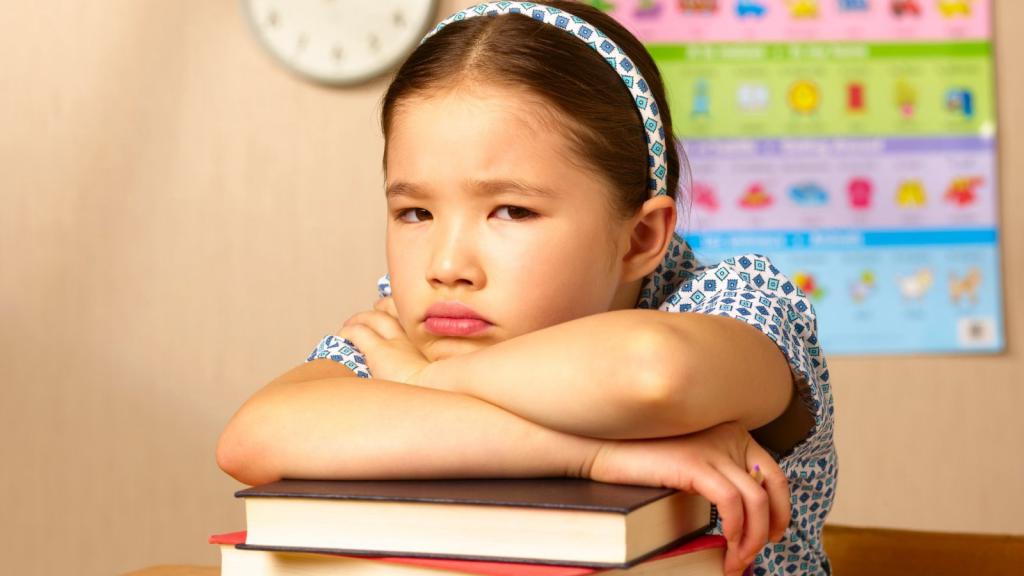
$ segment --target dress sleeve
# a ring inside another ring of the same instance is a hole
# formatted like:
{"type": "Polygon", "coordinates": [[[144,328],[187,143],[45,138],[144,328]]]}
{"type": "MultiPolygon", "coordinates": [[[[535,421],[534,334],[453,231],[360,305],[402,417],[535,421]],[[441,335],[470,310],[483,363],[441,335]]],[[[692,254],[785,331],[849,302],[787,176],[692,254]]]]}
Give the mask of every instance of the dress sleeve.
{"type": "MultiPolygon", "coordinates": [[[[363,354],[352,341],[329,333],[323,337],[307,358],[306,362],[319,358],[326,358],[339,362],[353,371],[360,378],[371,378],[372,376],[363,354]]],[[[386,297],[391,295],[390,276],[386,274],[377,280],[377,290],[380,297],[386,297]]]]}
{"type": "Polygon", "coordinates": [[[358,378],[371,378],[371,374],[363,355],[352,341],[332,334],[324,336],[307,358],[306,362],[319,358],[326,358],[339,362],[353,371],[358,378]]]}
{"type": "Polygon", "coordinates": [[[807,436],[788,455],[812,456],[815,452],[823,455],[831,450],[833,410],[827,366],[818,340],[816,315],[808,296],[763,255],[750,253],[726,259],[714,265],[699,267],[658,308],[667,311],[704,313],[736,318],[760,330],[774,342],[787,358],[802,400],[815,422],[807,436]]]}

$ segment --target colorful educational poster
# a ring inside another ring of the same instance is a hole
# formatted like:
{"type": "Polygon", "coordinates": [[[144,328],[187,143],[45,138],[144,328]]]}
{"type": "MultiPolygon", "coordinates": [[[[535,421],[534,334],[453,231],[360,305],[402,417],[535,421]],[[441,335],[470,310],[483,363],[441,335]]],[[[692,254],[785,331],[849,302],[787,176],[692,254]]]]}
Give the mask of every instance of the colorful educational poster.
{"type": "Polygon", "coordinates": [[[1004,344],[997,208],[996,121],[989,0],[621,0],[591,2],[614,16],[644,42],[662,71],[675,129],[692,167],[692,191],[680,206],[679,229],[705,263],[749,252],[767,255],[810,296],[817,312],[822,346],[831,354],[1002,352],[1004,344]]]}

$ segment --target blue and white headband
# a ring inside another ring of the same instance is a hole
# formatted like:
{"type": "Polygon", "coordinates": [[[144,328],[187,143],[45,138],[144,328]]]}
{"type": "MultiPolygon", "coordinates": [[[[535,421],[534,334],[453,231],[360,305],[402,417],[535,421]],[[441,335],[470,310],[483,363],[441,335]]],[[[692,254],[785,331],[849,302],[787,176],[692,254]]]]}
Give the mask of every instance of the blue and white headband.
{"type": "Polygon", "coordinates": [[[501,1],[478,4],[455,13],[441,22],[421,39],[421,44],[450,23],[478,16],[493,16],[510,13],[525,15],[543,23],[552,25],[569,33],[583,41],[600,54],[619,75],[631,93],[642,118],[648,149],[648,188],[653,196],[667,195],[667,153],[665,141],[665,132],[656,101],[640,71],[631,61],[622,49],[598,29],[581,18],[560,9],[532,2],[501,1]]]}

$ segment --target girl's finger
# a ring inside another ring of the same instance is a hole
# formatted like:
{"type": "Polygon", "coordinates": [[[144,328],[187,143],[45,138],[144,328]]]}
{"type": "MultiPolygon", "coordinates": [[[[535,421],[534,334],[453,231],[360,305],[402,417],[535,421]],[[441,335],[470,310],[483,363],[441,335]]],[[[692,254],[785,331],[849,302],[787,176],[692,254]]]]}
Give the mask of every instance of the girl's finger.
{"type": "Polygon", "coordinates": [[[385,297],[377,300],[373,308],[378,311],[384,312],[397,319],[398,315],[396,306],[392,297],[385,297]]]}
{"type": "Polygon", "coordinates": [[[382,338],[373,329],[363,324],[352,324],[342,328],[337,335],[351,341],[362,352],[365,354],[382,338]]]}
{"type": "Polygon", "coordinates": [[[372,311],[366,311],[355,314],[346,321],[344,327],[360,324],[365,325],[371,328],[382,337],[386,339],[394,339],[404,335],[404,331],[396,319],[384,312],[372,311]]]}
{"type": "Polygon", "coordinates": [[[768,494],[770,515],[769,526],[769,539],[774,542],[781,541],[790,523],[792,503],[788,480],[772,456],[755,442],[748,446],[747,455],[747,463],[749,470],[758,465],[764,477],[763,485],[768,494]]]}
{"type": "Polygon", "coordinates": [[[715,467],[738,489],[742,496],[744,513],[743,535],[739,542],[738,553],[746,567],[767,544],[770,532],[770,503],[767,491],[757,483],[747,470],[742,468],[729,458],[720,463],[716,463],[715,467]]]}
{"type": "Polygon", "coordinates": [[[739,490],[718,470],[710,465],[706,465],[701,470],[695,471],[691,483],[694,490],[716,505],[722,524],[722,531],[727,540],[727,544],[725,564],[726,574],[739,573],[745,566],[739,552],[739,545],[743,531],[744,519],[743,500],[739,490]]]}

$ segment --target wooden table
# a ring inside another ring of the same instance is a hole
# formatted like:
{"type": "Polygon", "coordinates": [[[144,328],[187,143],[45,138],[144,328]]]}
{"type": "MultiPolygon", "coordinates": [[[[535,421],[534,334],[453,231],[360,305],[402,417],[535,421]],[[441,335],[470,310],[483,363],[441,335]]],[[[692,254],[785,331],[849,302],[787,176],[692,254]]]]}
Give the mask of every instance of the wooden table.
{"type": "Polygon", "coordinates": [[[132,572],[122,575],[125,576],[219,576],[220,571],[218,566],[198,566],[176,565],[164,565],[160,566],[155,566],[132,572]]]}
{"type": "MultiPolygon", "coordinates": [[[[951,534],[834,526],[828,525],[824,531],[824,544],[836,574],[869,574],[873,576],[903,576],[907,574],[929,574],[933,576],[950,576],[966,574],[1018,575],[1024,560],[1024,536],[1002,536],[967,534],[951,534]]],[[[122,576],[219,576],[219,566],[164,565],[146,568],[122,576]]]]}

